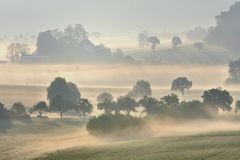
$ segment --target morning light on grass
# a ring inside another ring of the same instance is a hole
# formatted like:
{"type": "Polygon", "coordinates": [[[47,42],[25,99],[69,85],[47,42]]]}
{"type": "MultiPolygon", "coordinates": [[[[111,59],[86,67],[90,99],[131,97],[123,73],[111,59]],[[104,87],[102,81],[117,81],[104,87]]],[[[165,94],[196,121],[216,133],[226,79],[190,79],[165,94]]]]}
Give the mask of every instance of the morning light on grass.
{"type": "Polygon", "coordinates": [[[0,51],[0,160],[240,160],[240,154],[240,14],[240,1],[236,0],[201,1],[187,0],[120,0],[95,0],[89,1],[85,0],[34,0],[0,0],[1,4],[0,51]]]}

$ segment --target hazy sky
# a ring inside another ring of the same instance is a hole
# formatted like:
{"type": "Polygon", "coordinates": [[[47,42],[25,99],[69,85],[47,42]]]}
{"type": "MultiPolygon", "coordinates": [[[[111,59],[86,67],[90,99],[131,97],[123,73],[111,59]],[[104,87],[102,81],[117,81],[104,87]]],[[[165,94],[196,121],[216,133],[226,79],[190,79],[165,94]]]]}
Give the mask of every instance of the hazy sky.
{"type": "Polygon", "coordinates": [[[8,34],[12,35],[17,34],[34,34],[47,29],[62,28],[68,24],[80,23],[84,25],[87,30],[91,32],[95,31],[112,34],[128,34],[132,32],[138,32],[145,29],[158,32],[166,30],[174,32],[177,31],[182,31],[197,26],[201,26],[206,27],[214,24],[214,16],[223,10],[227,10],[236,0],[0,0],[0,21],[1,19],[0,35],[4,34],[8,34]]]}

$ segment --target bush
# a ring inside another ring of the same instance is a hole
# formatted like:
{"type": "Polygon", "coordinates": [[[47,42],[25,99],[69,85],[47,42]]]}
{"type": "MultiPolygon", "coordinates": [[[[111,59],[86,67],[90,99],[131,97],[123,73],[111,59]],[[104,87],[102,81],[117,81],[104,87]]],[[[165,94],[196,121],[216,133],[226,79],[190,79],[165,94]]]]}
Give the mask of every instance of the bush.
{"type": "Polygon", "coordinates": [[[5,132],[6,130],[11,128],[12,126],[12,121],[10,116],[10,112],[2,106],[4,106],[4,105],[0,103],[0,132],[5,132]]]}
{"type": "Polygon", "coordinates": [[[140,118],[136,118],[129,115],[115,114],[104,114],[98,117],[92,117],[87,124],[87,129],[90,134],[95,135],[106,135],[111,133],[120,131],[125,129],[139,127],[143,124],[143,120],[140,118]]]}

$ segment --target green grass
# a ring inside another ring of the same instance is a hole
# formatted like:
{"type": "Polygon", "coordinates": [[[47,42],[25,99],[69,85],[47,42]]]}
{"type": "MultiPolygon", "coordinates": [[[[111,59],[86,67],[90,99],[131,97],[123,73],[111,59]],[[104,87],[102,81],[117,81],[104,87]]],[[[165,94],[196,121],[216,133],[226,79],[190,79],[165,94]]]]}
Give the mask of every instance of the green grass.
{"type": "Polygon", "coordinates": [[[73,139],[78,139],[77,135],[72,135],[79,132],[79,136],[81,136],[81,131],[83,130],[81,121],[77,119],[40,119],[34,118],[32,124],[26,124],[19,122],[14,122],[14,126],[9,130],[5,133],[0,133],[0,160],[21,160],[30,159],[37,156],[41,155],[46,152],[50,152],[55,151],[53,144],[57,143],[61,141],[60,145],[56,145],[56,147],[63,147],[62,143],[66,141],[67,143],[73,139]]]}
{"type": "Polygon", "coordinates": [[[170,137],[168,138],[155,138],[138,141],[124,142],[110,145],[106,145],[91,147],[87,147],[71,149],[61,151],[43,156],[34,160],[240,160],[240,132],[220,132],[222,133],[207,134],[195,136],[170,137]]]}

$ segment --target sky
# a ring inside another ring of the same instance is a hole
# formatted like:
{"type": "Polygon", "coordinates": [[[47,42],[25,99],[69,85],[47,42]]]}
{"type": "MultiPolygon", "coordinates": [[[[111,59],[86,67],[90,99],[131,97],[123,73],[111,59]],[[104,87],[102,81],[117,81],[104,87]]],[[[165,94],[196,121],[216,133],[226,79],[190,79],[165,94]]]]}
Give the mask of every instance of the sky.
{"type": "Polygon", "coordinates": [[[0,35],[16,35],[20,34],[27,35],[38,34],[39,31],[44,31],[48,29],[63,28],[69,24],[82,24],[90,32],[99,32],[103,34],[116,35],[136,33],[145,29],[154,32],[159,32],[163,31],[176,32],[184,31],[192,28],[196,26],[208,27],[215,24],[214,16],[218,15],[222,11],[226,10],[238,0],[0,0],[0,21],[1,19],[0,35]]]}

